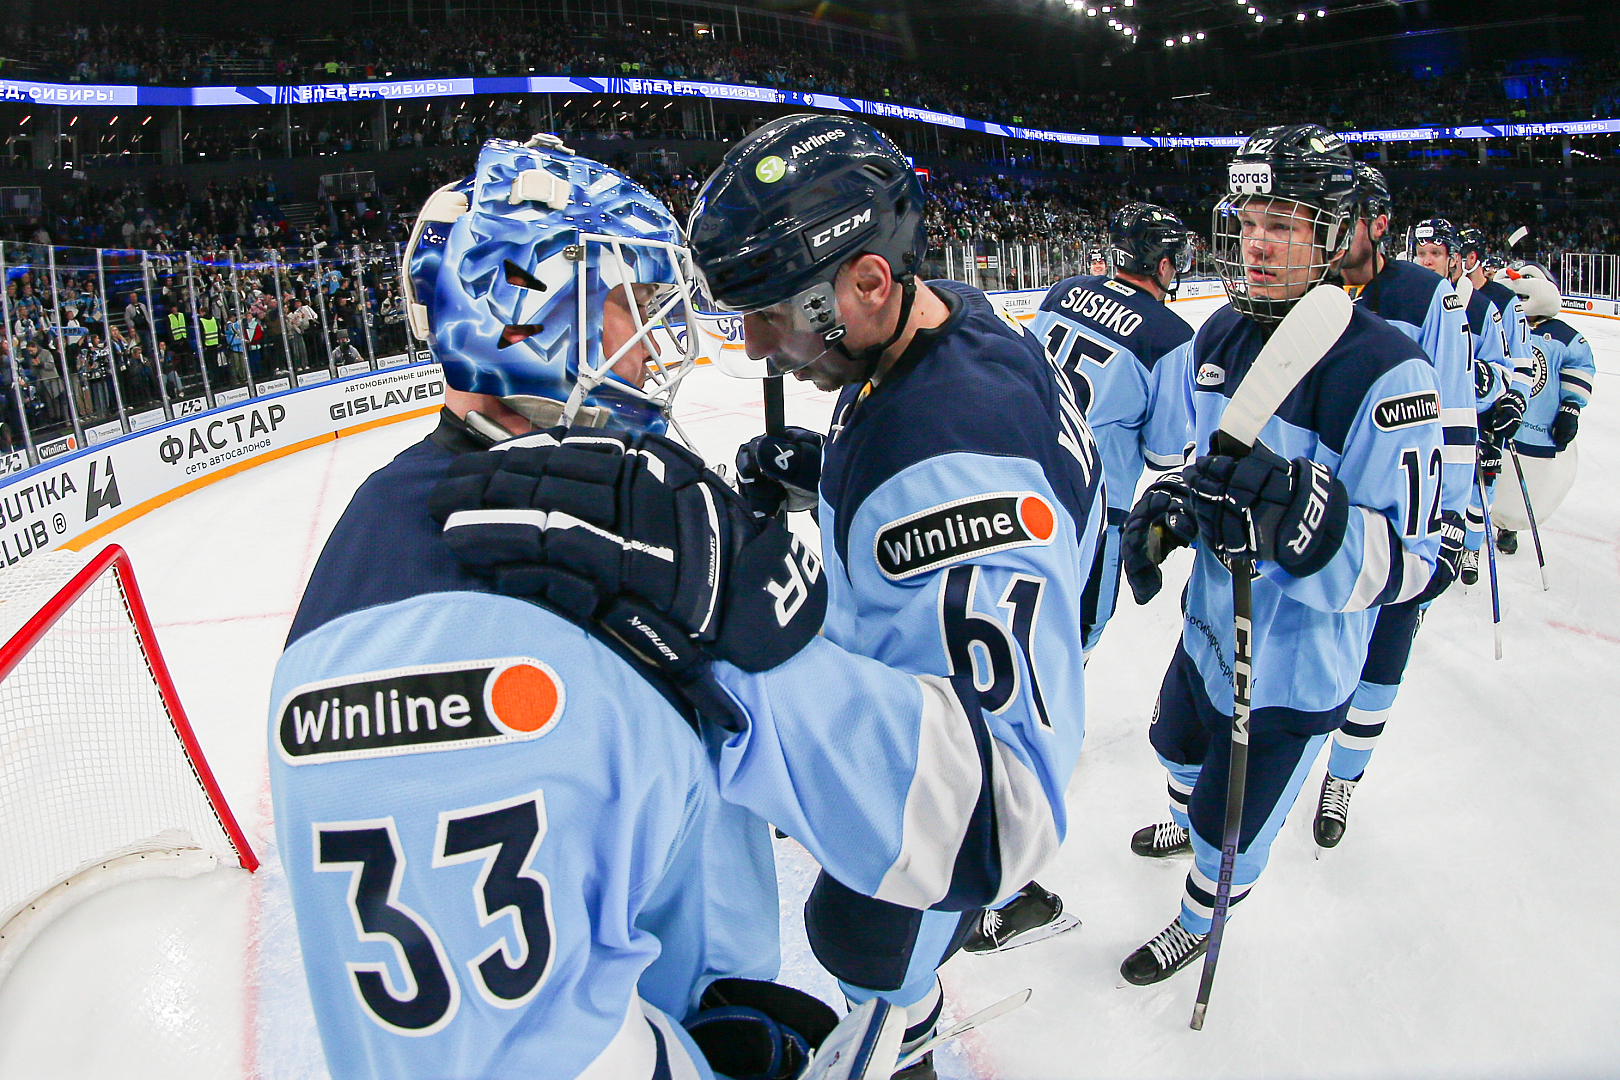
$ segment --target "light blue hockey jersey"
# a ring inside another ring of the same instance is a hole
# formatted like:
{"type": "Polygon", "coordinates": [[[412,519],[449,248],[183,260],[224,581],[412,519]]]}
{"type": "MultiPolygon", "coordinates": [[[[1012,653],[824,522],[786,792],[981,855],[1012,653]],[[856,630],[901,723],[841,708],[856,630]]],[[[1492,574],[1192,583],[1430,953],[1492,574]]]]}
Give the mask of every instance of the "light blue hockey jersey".
{"type": "Polygon", "coordinates": [[[1154,409],[1160,396],[1179,392],[1174,364],[1161,366],[1160,359],[1191,339],[1193,329],[1162,302],[1130,283],[1101,276],[1079,276],[1060,281],[1048,291],[1029,329],[1071,380],[1102,455],[1110,509],[1129,513],[1144,465],[1161,470],[1180,467],[1188,437],[1181,409],[1154,409]],[[1174,454],[1159,454],[1154,447],[1176,445],[1174,454]]]}
{"type": "MultiPolygon", "coordinates": [[[[1304,457],[1326,465],[1345,487],[1351,507],[1341,548],[1319,573],[1297,579],[1269,560],[1258,563],[1252,593],[1253,704],[1256,725],[1263,722],[1261,711],[1274,705],[1311,713],[1328,712],[1349,699],[1357,685],[1378,605],[1411,599],[1426,587],[1437,558],[1442,497],[1442,440],[1439,397],[1434,368],[1414,341],[1359,305],[1342,337],[1261,429],[1260,441],[1285,459],[1304,457]]],[[[1192,344],[1194,378],[1185,386],[1199,456],[1206,453],[1228,402],[1263,346],[1263,327],[1228,306],[1217,311],[1199,330],[1192,344]]],[[[1230,572],[1215,556],[1199,548],[1184,599],[1183,645],[1202,676],[1209,701],[1228,715],[1232,708],[1233,621],[1230,572]]]]}
{"type": "Polygon", "coordinates": [[[1081,642],[1081,596],[1103,521],[1101,464],[1073,390],[1026,331],[994,310],[981,292],[956,282],[929,282],[953,309],[943,326],[922,332],[876,390],[845,389],[823,463],[819,520],[830,597],[823,637],[784,665],[758,676],[716,665],[752,720],[721,749],[722,793],[770,819],[803,843],[833,877],[855,891],[913,909],[967,910],[1006,897],[1027,883],[1055,852],[1068,824],[1064,796],[1083,738],[1085,710],[1081,642]]]}
{"type": "Polygon", "coordinates": [[[1527,456],[1550,457],[1556,453],[1551,436],[1551,429],[1561,404],[1567,401],[1582,409],[1588,404],[1595,380],[1595,363],[1590,344],[1584,336],[1559,317],[1540,319],[1532,328],[1530,346],[1533,362],[1528,408],[1513,442],[1527,456]]]}
{"type": "Polygon", "coordinates": [[[1463,299],[1444,277],[1412,261],[1388,260],[1371,282],[1357,293],[1356,300],[1415,341],[1434,365],[1440,396],[1440,421],[1442,428],[1442,508],[1463,515],[1472,492],[1478,432],[1476,422],[1476,391],[1470,333],[1463,299]]]}
{"type": "Polygon", "coordinates": [[[454,454],[443,426],[365,482],[334,531],[309,583],[272,688],[270,762],[278,845],[294,901],[307,979],[329,1069],[335,1080],[532,1080],[696,1078],[711,1074],[679,1024],[714,977],[772,978],[779,963],[775,877],[768,827],[757,816],[720,798],[712,755],[677,708],[610,646],[536,604],[492,594],[454,563],[425,507],[454,454]]]}

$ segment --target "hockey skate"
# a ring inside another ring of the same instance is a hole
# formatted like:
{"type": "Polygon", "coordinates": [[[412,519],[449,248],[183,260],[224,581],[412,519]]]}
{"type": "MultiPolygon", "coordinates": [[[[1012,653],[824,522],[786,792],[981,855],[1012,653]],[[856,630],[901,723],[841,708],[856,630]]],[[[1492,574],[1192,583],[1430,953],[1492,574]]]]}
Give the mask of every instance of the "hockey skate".
{"type": "Polygon", "coordinates": [[[1471,587],[1477,584],[1479,579],[1479,550],[1465,550],[1463,554],[1459,579],[1465,587],[1471,587]]]}
{"type": "Polygon", "coordinates": [[[965,951],[980,954],[1004,951],[1056,936],[1080,925],[1079,918],[1064,912],[1061,898],[1032,880],[1003,908],[984,910],[962,946],[965,951]]]}
{"type": "Polygon", "coordinates": [[[1518,549],[1518,537],[1516,532],[1499,528],[1496,535],[1496,548],[1499,553],[1505,555],[1514,555],[1518,549]]]}
{"type": "Polygon", "coordinates": [[[1325,773],[1313,829],[1315,841],[1319,848],[1333,848],[1339,843],[1346,830],[1349,802],[1359,778],[1352,780],[1340,779],[1325,773]]]}
{"type": "Polygon", "coordinates": [[[1174,822],[1165,822],[1143,827],[1133,834],[1131,845],[1133,853],[1147,858],[1165,858],[1192,852],[1189,831],[1174,822]]]}
{"type": "Polygon", "coordinates": [[[1185,930],[1178,917],[1161,932],[1131,954],[1121,965],[1121,975],[1132,985],[1144,986],[1160,982],[1186,967],[1207,951],[1208,934],[1196,934],[1185,930]]]}

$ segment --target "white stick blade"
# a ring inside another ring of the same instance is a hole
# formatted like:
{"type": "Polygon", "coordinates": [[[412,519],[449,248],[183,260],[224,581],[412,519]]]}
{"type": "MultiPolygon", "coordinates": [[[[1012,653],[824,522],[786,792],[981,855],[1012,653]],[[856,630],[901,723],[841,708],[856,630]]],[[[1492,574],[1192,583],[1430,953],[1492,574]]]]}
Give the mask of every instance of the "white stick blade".
{"type": "Polygon", "coordinates": [[[1263,427],[1290,393],[1336,343],[1352,317],[1353,303],[1343,289],[1335,285],[1321,285],[1304,294],[1274,331],[1225,408],[1219,429],[1246,447],[1253,445],[1263,427]]]}
{"type": "Polygon", "coordinates": [[[906,1026],[906,1012],[879,998],[873,998],[850,1011],[827,1037],[797,1080],[887,1080],[897,1069],[897,1061],[906,1026]]]}

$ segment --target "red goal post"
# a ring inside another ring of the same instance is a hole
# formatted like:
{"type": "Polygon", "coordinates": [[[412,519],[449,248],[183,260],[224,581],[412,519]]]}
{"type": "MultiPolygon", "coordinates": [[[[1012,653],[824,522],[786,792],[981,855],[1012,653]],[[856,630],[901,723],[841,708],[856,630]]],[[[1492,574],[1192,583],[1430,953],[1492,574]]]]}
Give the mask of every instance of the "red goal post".
{"type": "Polygon", "coordinates": [[[230,862],[252,872],[259,864],[202,754],[164,661],[126,552],[115,544],[91,556],[61,551],[31,558],[0,574],[0,801],[0,979],[4,977],[25,945],[59,912],[92,894],[129,879],[159,875],[187,877],[230,862]]]}

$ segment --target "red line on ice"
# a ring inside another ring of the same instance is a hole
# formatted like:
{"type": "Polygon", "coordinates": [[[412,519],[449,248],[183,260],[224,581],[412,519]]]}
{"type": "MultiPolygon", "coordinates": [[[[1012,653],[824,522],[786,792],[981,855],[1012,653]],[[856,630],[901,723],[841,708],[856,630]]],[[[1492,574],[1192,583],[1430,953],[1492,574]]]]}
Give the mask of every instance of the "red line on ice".
{"type": "Polygon", "coordinates": [[[1564,623],[1554,620],[1548,620],[1548,625],[1554,628],[1574,632],[1586,636],[1598,639],[1614,645],[1620,645],[1620,637],[1618,637],[1595,630],[1564,623]]]}

